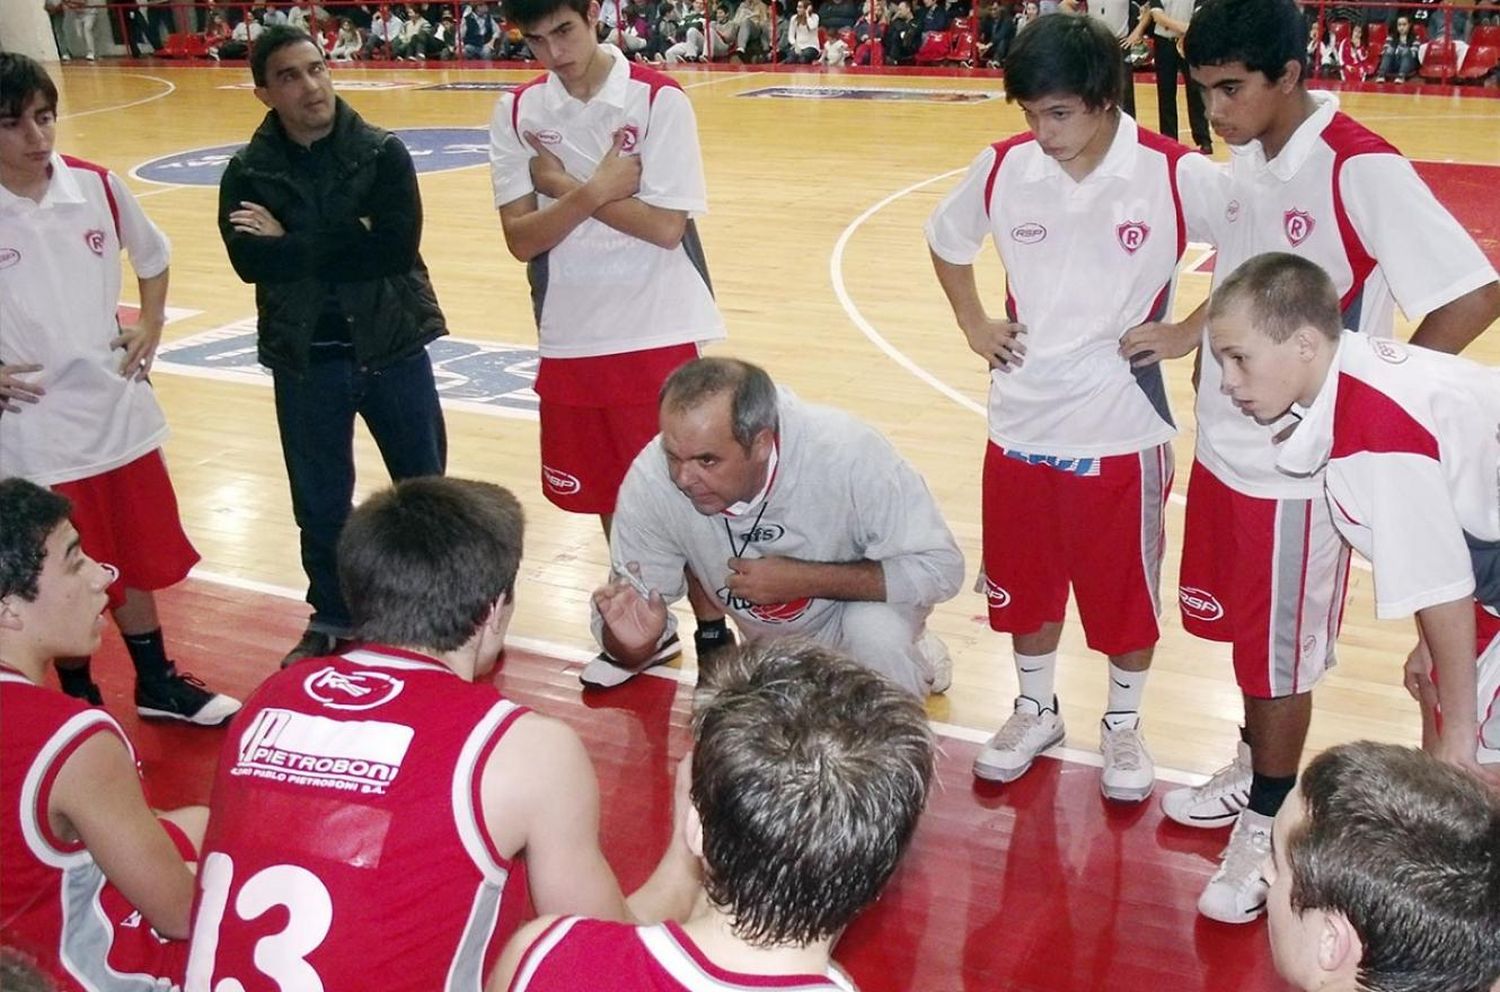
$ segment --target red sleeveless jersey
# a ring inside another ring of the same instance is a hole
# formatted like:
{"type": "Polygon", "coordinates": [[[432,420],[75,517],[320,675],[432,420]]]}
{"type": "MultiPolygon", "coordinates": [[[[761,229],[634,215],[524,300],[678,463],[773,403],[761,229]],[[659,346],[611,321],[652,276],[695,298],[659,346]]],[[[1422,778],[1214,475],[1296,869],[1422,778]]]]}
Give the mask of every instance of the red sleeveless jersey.
{"type": "Polygon", "coordinates": [[[214,781],[185,987],[192,992],[309,992],[378,986],[386,990],[478,990],[498,950],[493,939],[512,865],[497,852],[483,821],[479,776],[493,748],[524,709],[498,696],[493,686],[470,683],[434,659],[384,646],[364,646],[339,656],[304,661],[267,679],[232,722],[214,781]]]}
{"type": "Polygon", "coordinates": [[[508,992],[746,992],[753,989],[795,990],[799,992],[854,992],[854,984],[831,961],[824,975],[754,975],[726,970],[710,961],[675,922],[644,926],[565,916],[546,929],[524,954],[508,992]]]}
{"type": "MultiPolygon", "coordinates": [[[[12,668],[0,664],[0,805],[4,818],[0,841],[4,877],[0,892],[0,942],[23,951],[66,992],[89,990],[151,990],[181,983],[186,943],[161,938],[106,878],[81,841],[64,841],[52,830],[47,814],[51,790],[60,770],[80,745],[99,732],[119,737],[134,761],[134,751],[121,729],[108,714],[50,688],[37,685],[12,668]]],[[[179,833],[173,839],[185,855],[191,850],[179,833]]]]}

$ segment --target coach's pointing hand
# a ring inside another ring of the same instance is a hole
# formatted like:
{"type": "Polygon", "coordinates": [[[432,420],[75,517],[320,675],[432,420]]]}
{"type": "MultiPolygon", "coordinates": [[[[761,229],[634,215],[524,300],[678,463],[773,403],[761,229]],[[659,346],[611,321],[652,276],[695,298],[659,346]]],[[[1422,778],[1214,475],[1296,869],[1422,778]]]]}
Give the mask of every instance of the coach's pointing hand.
{"type": "Polygon", "coordinates": [[[632,562],[627,565],[628,575],[616,575],[593,593],[593,600],[602,620],[607,635],[614,642],[610,654],[622,661],[643,659],[653,652],[667,626],[668,607],[658,591],[646,589],[639,575],[639,564],[632,562]]]}

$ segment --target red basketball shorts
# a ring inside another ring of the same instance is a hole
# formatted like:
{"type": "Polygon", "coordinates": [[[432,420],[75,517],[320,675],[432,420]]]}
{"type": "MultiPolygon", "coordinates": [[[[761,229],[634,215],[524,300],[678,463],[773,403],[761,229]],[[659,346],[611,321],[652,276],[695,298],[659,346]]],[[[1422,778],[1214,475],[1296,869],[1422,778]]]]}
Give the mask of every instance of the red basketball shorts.
{"type": "Polygon", "coordinates": [[[1067,461],[1009,454],[991,442],[986,449],[983,484],[983,553],[990,626],[997,631],[1024,635],[1064,619],[1070,584],[1090,649],[1113,656],[1151,647],[1158,641],[1159,583],[1164,544],[1164,508],[1172,483],[1173,463],[1170,445],[1165,444],[1133,454],[1067,461]]]}
{"type": "Polygon", "coordinates": [[[126,588],[150,591],[169,587],[183,580],[200,558],[182,529],[176,497],[159,448],[127,464],[95,476],[54,485],[50,488],[72,501],[71,519],[80,536],[82,550],[94,560],[117,567],[120,576],[109,588],[110,608],[123,605],[126,588]]]}
{"type": "Polygon", "coordinates": [[[1179,595],[1183,628],[1198,637],[1233,644],[1233,663],[1238,684],[1246,695],[1258,698],[1278,698],[1310,690],[1335,663],[1335,644],[1340,627],[1348,575],[1349,551],[1334,529],[1325,499],[1265,499],[1233,491],[1195,460],[1189,481],[1179,595]]]}
{"type": "Polygon", "coordinates": [[[659,430],[658,395],[662,384],[675,369],[698,356],[697,345],[689,344],[640,352],[572,359],[542,358],[536,388],[540,401],[541,477],[543,493],[549,501],[565,511],[593,514],[613,514],[619,487],[633,460],[659,430]]]}

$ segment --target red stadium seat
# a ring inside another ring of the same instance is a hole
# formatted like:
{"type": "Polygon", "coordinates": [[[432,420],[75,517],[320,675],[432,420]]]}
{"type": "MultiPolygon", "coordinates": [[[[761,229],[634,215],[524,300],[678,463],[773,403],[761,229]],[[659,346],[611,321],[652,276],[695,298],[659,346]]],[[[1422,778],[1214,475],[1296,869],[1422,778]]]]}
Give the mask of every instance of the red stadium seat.
{"type": "Polygon", "coordinates": [[[156,52],[157,57],[166,58],[194,58],[207,56],[207,45],[202,35],[183,33],[174,33],[169,35],[161,49],[156,52]]]}
{"type": "Polygon", "coordinates": [[[923,34],[920,46],[915,56],[915,63],[919,65],[930,65],[942,63],[948,58],[949,46],[947,31],[930,31],[923,34]]]}
{"type": "Polygon", "coordinates": [[[1483,79],[1500,64],[1500,45],[1492,44],[1474,44],[1468,50],[1457,78],[1466,81],[1483,79]]]}
{"type": "Polygon", "coordinates": [[[1458,72],[1458,51],[1454,42],[1444,39],[1437,39],[1426,44],[1425,52],[1418,73],[1423,79],[1441,82],[1454,78],[1458,72]]]}
{"type": "Polygon", "coordinates": [[[1476,25],[1471,32],[1470,43],[1475,46],[1493,46],[1500,47],[1500,24],[1476,25]]]}
{"type": "Polygon", "coordinates": [[[1367,43],[1372,52],[1378,52],[1382,49],[1387,38],[1388,26],[1383,22],[1372,22],[1367,25],[1366,32],[1367,43]]]}
{"type": "Polygon", "coordinates": [[[1346,42],[1350,36],[1351,27],[1350,22],[1343,20],[1333,20],[1328,23],[1328,29],[1333,40],[1340,42],[1346,42]]]}

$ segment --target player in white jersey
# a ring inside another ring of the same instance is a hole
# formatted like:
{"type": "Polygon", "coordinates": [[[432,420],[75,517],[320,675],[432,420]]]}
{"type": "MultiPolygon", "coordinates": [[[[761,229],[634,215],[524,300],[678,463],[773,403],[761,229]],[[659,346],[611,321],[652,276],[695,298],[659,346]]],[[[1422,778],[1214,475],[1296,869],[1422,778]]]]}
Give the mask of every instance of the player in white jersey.
{"type": "Polygon", "coordinates": [[[1321,478],[1337,531],[1373,565],[1377,616],[1391,619],[1415,615],[1419,642],[1407,665],[1407,684],[1417,699],[1441,719],[1423,721],[1433,731],[1424,743],[1436,756],[1478,774],[1483,764],[1500,787],[1500,465],[1500,371],[1453,356],[1342,329],[1337,297],[1327,276],[1313,262],[1285,253],[1267,253],[1244,263],[1214,294],[1209,313],[1209,340],[1223,372],[1223,390],[1240,408],[1262,422],[1291,414],[1300,419],[1296,430],[1280,447],[1277,466],[1292,478],[1321,478]]]}
{"type": "MultiPolygon", "coordinates": [[[[224,722],[238,709],[238,701],[206,690],[196,679],[178,672],[167,656],[153,593],[181,581],[199,558],[183,531],[161,450],[168,428],[148,379],[164,321],[171,247],[120,180],[103,167],[59,154],[55,148],[57,89],[43,67],[23,54],[0,53],[0,374],[0,475],[22,477],[68,496],[87,553],[120,568],[109,603],[137,672],[136,703],[139,715],[211,726],[224,722]],[[139,321],[123,328],[117,319],[122,251],[128,252],[139,280],[139,321]]],[[[57,659],[64,692],[99,706],[102,701],[86,659],[57,659]]]]}
{"type": "MultiPolygon", "coordinates": [[[[1194,77],[1206,87],[1212,127],[1232,146],[1229,196],[1215,225],[1216,279],[1221,280],[1246,258],[1269,250],[1287,251],[1312,260],[1330,274],[1340,298],[1346,327],[1387,338],[1392,334],[1395,304],[1419,324],[1411,340],[1426,347],[1457,353],[1500,315],[1500,283],[1485,256],[1395,149],[1339,110],[1336,96],[1304,89],[1306,20],[1293,0],[1208,0],[1195,15],[1185,42],[1194,77]]],[[[1275,439],[1289,424],[1260,425],[1244,415],[1221,393],[1218,364],[1200,357],[1197,450],[1189,489],[1180,595],[1184,627],[1199,637],[1233,643],[1235,672],[1245,703],[1245,737],[1235,761],[1202,787],[1167,794],[1162,803],[1168,815],[1187,826],[1235,826],[1225,861],[1199,901],[1200,910],[1216,919],[1245,923],[1260,914],[1265,890],[1259,874],[1272,817],[1294,782],[1311,713],[1310,691],[1332,662],[1349,562],[1315,478],[1295,480],[1275,470],[1275,439]]],[[[1121,351],[1140,360],[1186,355],[1203,340],[1203,308],[1181,324],[1147,326],[1126,334],[1121,351]]]]}
{"type": "MultiPolygon", "coordinates": [[[[490,123],[490,159],[494,198],[510,253],[527,263],[541,356],[536,385],[540,406],[543,491],[549,501],[569,512],[600,514],[607,537],[620,485],[634,457],[656,432],[656,393],[672,370],[698,355],[698,344],[726,337],[694,218],[708,211],[695,116],[690,101],[676,81],[654,69],[629,62],[615,46],[597,43],[598,0],[514,0],[505,11],[547,73],[499,99],[490,123]]],[[[721,609],[689,579],[689,597],[699,622],[694,641],[700,657],[733,641],[721,609]]],[[[663,661],[677,653],[675,639],[660,652],[663,661]]]]}
{"type": "Polygon", "coordinates": [[[923,709],[916,699],[847,657],[806,641],[783,638],[720,655],[701,681],[693,716],[690,799],[679,827],[702,866],[703,885],[692,912],[680,926],[636,927],[575,919],[539,919],[516,934],[494,972],[489,992],[623,992],[650,988],[659,992],[744,992],[758,988],[834,992],[853,988],[829,957],[840,934],[881,893],[913,835],[932,780],[935,747],[923,709]]]}
{"type": "Polygon", "coordinates": [[[1177,433],[1158,366],[1136,371],[1116,351],[1125,329],[1170,313],[1178,265],[1188,239],[1206,237],[1221,174],[1208,159],[1142,128],[1117,108],[1123,81],[1116,40],[1103,25],[1087,17],[1045,17],[1019,35],[1006,60],[1007,99],[1020,103],[1030,129],[979,154],[965,179],[938,207],[925,227],[935,269],[970,347],[990,364],[989,433],[983,480],[984,572],[991,629],[1011,634],[1019,690],[1013,714],[975,759],[976,776],[1006,782],[1026,773],[1039,753],[1065,736],[1053,688],[1062,626],[1071,585],[1091,648],[1109,656],[1109,701],[1101,723],[1102,793],[1113,800],[1142,801],[1152,792],[1155,770],[1140,734],[1140,707],[1158,633],[1159,579],[1164,543],[1163,511],[1172,480],[1171,440],[1177,433]],[[991,319],[978,293],[973,264],[986,238],[992,238],[1006,270],[1005,314],[991,319]],[[1015,521],[1025,521],[1026,538],[1015,535],[1015,521]]]}

